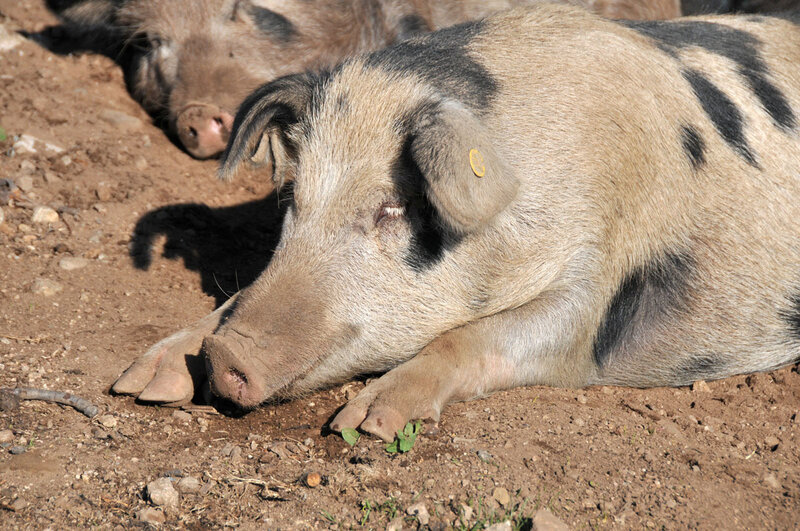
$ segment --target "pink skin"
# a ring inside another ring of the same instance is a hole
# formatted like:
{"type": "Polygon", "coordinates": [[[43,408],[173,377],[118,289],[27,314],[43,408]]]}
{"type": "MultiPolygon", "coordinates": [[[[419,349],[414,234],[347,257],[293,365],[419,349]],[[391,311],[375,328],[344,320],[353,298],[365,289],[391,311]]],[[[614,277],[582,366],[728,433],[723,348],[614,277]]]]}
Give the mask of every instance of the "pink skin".
{"type": "Polygon", "coordinates": [[[212,104],[193,103],[183,108],[178,115],[176,122],[177,133],[183,145],[192,156],[202,159],[217,156],[225,149],[233,124],[234,116],[212,104]]]}

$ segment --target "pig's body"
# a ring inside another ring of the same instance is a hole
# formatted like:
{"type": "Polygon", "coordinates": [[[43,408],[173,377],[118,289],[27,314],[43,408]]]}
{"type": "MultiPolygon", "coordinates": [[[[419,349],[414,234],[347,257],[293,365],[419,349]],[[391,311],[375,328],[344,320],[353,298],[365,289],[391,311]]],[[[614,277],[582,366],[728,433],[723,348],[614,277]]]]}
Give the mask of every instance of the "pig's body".
{"type": "MultiPolygon", "coordinates": [[[[93,29],[99,26],[109,28],[135,52],[130,82],[133,93],[151,113],[161,118],[191,155],[200,158],[216,156],[225,148],[236,109],[243,99],[258,86],[281,76],[314,68],[332,67],[353,54],[375,50],[418,34],[479,18],[516,5],[533,4],[541,0],[126,0],[50,0],[50,4],[70,23],[93,29]]],[[[562,0],[592,10],[609,18],[660,19],[680,16],[682,6],[680,0],[562,0]]],[[[738,9],[738,4],[729,0],[690,0],[685,8],[693,12],[726,11],[738,9]]],[[[750,1],[744,8],[756,10],[790,6],[798,0],[750,1]]]]}
{"type": "Polygon", "coordinates": [[[390,371],[364,389],[333,421],[333,428],[358,427],[389,440],[409,418],[437,417],[445,404],[524,384],[670,386],[779,367],[800,360],[800,73],[800,28],[787,19],[763,17],[697,18],[658,23],[615,23],[563,5],[514,11],[433,34],[348,62],[326,75],[291,76],[261,88],[243,103],[221,171],[228,176],[243,162],[274,162],[277,183],[292,183],[292,199],[276,254],[262,277],[240,294],[224,324],[219,310],[202,325],[150,351],[120,378],[114,390],[137,393],[146,400],[181,401],[191,389],[183,356],[207,332],[204,346],[213,390],[249,408],[275,396],[293,396],[367,372],[390,371]]]}

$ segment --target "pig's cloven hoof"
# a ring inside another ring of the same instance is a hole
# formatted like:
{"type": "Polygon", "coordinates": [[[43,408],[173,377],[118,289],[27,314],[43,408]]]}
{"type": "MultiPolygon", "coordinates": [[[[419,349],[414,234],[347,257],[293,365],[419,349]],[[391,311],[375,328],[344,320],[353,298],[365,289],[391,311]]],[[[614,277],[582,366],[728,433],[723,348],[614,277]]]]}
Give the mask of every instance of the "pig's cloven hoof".
{"type": "Polygon", "coordinates": [[[341,410],[329,425],[331,429],[338,432],[346,428],[359,428],[390,443],[409,420],[430,419],[438,423],[440,414],[439,408],[435,406],[435,402],[426,390],[420,389],[406,381],[401,381],[393,371],[370,384],[341,410]]]}

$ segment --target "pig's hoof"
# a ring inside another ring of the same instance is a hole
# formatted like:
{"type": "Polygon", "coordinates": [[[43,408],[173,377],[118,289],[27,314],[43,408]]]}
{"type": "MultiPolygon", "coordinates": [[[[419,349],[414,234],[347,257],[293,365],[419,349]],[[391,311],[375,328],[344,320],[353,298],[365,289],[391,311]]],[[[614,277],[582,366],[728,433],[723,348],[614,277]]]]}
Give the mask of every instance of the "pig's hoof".
{"type": "Polygon", "coordinates": [[[434,402],[425,398],[425,392],[417,393],[407,387],[392,385],[393,377],[385,382],[381,381],[393,375],[389,374],[369,385],[338,414],[329,425],[331,429],[338,432],[346,428],[359,428],[388,442],[394,440],[398,431],[402,429],[408,421],[416,419],[431,419],[438,422],[440,412],[433,406],[434,402]]]}

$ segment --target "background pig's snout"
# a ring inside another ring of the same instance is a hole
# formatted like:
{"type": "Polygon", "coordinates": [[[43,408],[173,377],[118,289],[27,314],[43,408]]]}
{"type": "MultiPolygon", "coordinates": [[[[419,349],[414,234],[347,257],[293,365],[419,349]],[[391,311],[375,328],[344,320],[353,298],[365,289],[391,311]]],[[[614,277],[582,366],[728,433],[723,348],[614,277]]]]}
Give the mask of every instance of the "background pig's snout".
{"type": "Polygon", "coordinates": [[[228,399],[245,408],[256,407],[266,399],[265,382],[253,365],[251,360],[255,358],[254,345],[250,339],[235,333],[224,335],[213,335],[205,337],[203,344],[211,387],[213,392],[219,396],[228,399]]]}
{"type": "Polygon", "coordinates": [[[198,158],[209,158],[220,154],[225,149],[231,131],[234,118],[231,114],[214,105],[208,104],[193,104],[184,108],[178,115],[176,125],[178,135],[181,142],[190,154],[198,158]]]}

